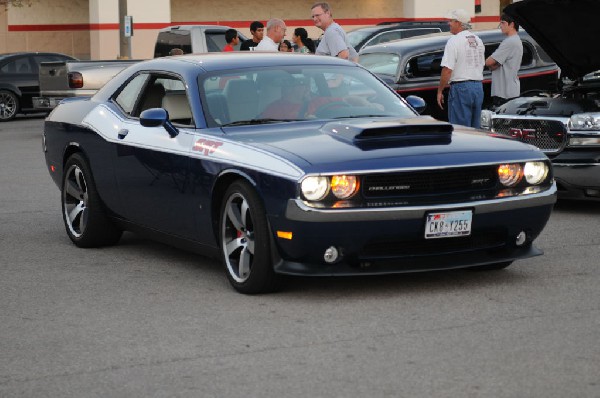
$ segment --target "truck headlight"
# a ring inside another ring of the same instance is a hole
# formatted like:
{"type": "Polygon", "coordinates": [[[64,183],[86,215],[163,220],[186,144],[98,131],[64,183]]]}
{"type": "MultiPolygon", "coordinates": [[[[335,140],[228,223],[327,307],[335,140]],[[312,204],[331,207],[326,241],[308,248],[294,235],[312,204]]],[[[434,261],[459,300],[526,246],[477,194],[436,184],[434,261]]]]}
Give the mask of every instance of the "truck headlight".
{"type": "Polygon", "coordinates": [[[301,190],[303,195],[307,200],[312,201],[318,201],[323,199],[327,196],[330,187],[328,178],[323,176],[307,176],[301,183],[301,190]]]}
{"type": "Polygon", "coordinates": [[[600,113],[582,113],[580,114],[576,114],[572,116],[569,121],[569,129],[572,130],[585,130],[583,131],[592,130],[600,130],[600,113]]]}
{"type": "Polygon", "coordinates": [[[523,173],[525,178],[528,183],[533,185],[537,185],[543,182],[546,178],[548,174],[548,165],[544,162],[536,161],[538,162],[526,162],[525,164],[523,173]]]}
{"type": "Polygon", "coordinates": [[[492,126],[492,119],[494,114],[495,113],[489,110],[482,110],[480,119],[481,123],[481,128],[491,130],[492,126]]]}

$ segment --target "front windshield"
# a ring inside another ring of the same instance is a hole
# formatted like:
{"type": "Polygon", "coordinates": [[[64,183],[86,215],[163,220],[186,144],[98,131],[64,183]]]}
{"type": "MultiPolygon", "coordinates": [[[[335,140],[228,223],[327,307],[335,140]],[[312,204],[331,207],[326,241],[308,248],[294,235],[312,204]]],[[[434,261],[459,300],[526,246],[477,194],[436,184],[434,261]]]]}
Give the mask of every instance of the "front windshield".
{"type": "Polygon", "coordinates": [[[369,36],[373,33],[371,30],[355,30],[353,31],[349,31],[347,34],[348,41],[351,46],[355,47],[358,45],[369,36]]]}
{"type": "Polygon", "coordinates": [[[398,54],[390,53],[381,53],[378,52],[374,53],[360,54],[359,63],[368,70],[376,74],[383,74],[395,76],[399,67],[400,57],[398,54]]]}
{"type": "Polygon", "coordinates": [[[305,65],[292,67],[284,66],[240,69],[217,72],[208,76],[201,74],[199,84],[204,111],[209,127],[299,121],[304,120],[394,116],[399,117],[410,117],[416,115],[394,92],[364,69],[352,66],[344,67],[336,66],[330,67],[305,65]]]}

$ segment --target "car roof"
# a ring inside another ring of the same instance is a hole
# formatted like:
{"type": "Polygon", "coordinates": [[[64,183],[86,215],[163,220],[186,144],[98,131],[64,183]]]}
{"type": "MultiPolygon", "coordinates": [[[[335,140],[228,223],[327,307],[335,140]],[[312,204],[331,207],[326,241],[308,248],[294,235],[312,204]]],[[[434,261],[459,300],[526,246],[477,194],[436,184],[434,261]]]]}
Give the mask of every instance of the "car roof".
{"type": "Polygon", "coordinates": [[[278,65],[286,66],[289,65],[298,65],[299,59],[303,60],[302,64],[311,65],[353,65],[352,62],[335,57],[311,55],[296,53],[260,52],[221,52],[197,54],[188,54],[179,56],[158,58],[140,63],[144,68],[151,68],[160,64],[166,60],[174,60],[191,65],[195,65],[207,71],[239,69],[239,68],[278,65]]]}
{"type": "Polygon", "coordinates": [[[228,26],[222,25],[173,25],[175,26],[171,26],[160,29],[159,33],[160,32],[180,30],[206,29],[222,30],[225,31],[232,28],[228,26]]]}
{"type": "MultiPolygon", "coordinates": [[[[382,52],[402,53],[403,54],[415,52],[425,52],[444,48],[446,42],[452,34],[449,32],[443,32],[439,33],[434,33],[426,35],[413,37],[392,41],[371,46],[362,49],[360,53],[363,54],[382,52]]],[[[492,30],[472,31],[476,34],[485,42],[497,41],[501,41],[506,37],[497,29],[492,30]]],[[[519,36],[523,39],[533,41],[529,35],[525,31],[520,31],[519,36]]]]}

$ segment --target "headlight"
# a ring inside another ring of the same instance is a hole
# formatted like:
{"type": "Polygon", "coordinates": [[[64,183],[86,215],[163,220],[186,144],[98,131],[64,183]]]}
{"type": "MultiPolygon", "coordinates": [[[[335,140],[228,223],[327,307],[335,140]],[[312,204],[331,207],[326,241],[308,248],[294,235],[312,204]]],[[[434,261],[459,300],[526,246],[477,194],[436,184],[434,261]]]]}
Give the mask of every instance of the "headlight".
{"type": "Polygon", "coordinates": [[[600,130],[600,113],[583,113],[571,116],[569,123],[569,128],[572,130],[600,130]]]}
{"type": "Polygon", "coordinates": [[[492,111],[488,110],[482,110],[480,119],[481,121],[481,128],[490,130],[492,127],[492,118],[494,114],[492,111]]]}
{"type": "Polygon", "coordinates": [[[308,200],[313,201],[317,201],[321,200],[326,197],[329,191],[329,181],[327,177],[319,176],[309,176],[304,179],[301,184],[301,190],[304,197],[308,200]]]}
{"type": "Polygon", "coordinates": [[[506,187],[510,187],[514,186],[518,184],[522,178],[523,174],[522,168],[520,164],[501,164],[498,168],[498,174],[500,182],[506,187]]]}
{"type": "Polygon", "coordinates": [[[358,190],[359,186],[359,182],[356,176],[338,175],[334,175],[331,179],[331,190],[334,195],[339,199],[348,199],[355,195],[358,190]]]}
{"type": "Polygon", "coordinates": [[[523,173],[527,182],[533,185],[537,185],[543,182],[546,178],[548,174],[548,167],[546,163],[542,162],[527,162],[525,164],[523,173]]]}

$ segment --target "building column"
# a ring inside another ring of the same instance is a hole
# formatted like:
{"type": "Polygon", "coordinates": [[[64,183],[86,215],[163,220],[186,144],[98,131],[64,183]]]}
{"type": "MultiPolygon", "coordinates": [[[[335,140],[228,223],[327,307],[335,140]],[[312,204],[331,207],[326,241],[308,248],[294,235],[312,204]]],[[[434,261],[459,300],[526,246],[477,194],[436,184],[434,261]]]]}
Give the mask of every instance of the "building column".
{"type": "Polygon", "coordinates": [[[90,56],[92,60],[107,59],[116,59],[119,55],[119,28],[118,17],[119,13],[118,4],[118,0],[89,0],[90,47],[90,56]]]}
{"type": "MultiPolygon", "coordinates": [[[[158,30],[169,25],[171,21],[171,7],[170,0],[153,0],[150,7],[147,0],[127,0],[127,14],[133,17],[132,58],[137,59],[143,59],[152,57],[154,53],[154,45],[158,30]]],[[[119,0],[89,0],[90,37],[91,59],[117,59],[120,54],[119,29],[120,25],[119,16],[119,0]]]]}

